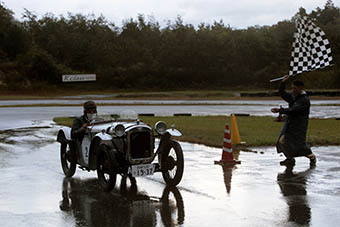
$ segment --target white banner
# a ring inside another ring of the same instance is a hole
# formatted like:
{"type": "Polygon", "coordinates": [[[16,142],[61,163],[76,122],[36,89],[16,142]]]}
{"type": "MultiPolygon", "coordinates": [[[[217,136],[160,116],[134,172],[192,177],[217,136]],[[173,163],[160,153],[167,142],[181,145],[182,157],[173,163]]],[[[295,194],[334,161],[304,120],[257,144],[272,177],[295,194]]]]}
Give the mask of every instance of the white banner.
{"type": "Polygon", "coordinates": [[[90,81],[96,81],[96,74],[77,74],[73,75],[62,75],[62,81],[65,82],[73,82],[90,81]]]}

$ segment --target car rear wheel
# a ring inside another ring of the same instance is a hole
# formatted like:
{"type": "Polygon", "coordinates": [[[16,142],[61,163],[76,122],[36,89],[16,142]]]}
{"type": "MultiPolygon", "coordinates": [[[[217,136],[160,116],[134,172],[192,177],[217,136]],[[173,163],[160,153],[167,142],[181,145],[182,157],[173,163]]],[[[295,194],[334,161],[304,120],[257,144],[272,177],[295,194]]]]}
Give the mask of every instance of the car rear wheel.
{"type": "Polygon", "coordinates": [[[75,174],[76,168],[76,163],[74,154],[70,147],[68,143],[63,143],[62,142],[60,151],[61,163],[63,171],[66,177],[71,177],[75,174]]]}
{"type": "Polygon", "coordinates": [[[97,173],[99,184],[105,191],[110,191],[115,187],[116,181],[116,172],[114,171],[114,167],[112,157],[109,152],[109,149],[104,145],[100,145],[100,150],[97,157],[97,173]]]}
{"type": "Polygon", "coordinates": [[[175,141],[170,140],[168,145],[165,151],[161,155],[161,167],[163,178],[167,185],[175,186],[176,185],[181,181],[183,175],[184,165],[183,151],[179,143],[175,141]]]}

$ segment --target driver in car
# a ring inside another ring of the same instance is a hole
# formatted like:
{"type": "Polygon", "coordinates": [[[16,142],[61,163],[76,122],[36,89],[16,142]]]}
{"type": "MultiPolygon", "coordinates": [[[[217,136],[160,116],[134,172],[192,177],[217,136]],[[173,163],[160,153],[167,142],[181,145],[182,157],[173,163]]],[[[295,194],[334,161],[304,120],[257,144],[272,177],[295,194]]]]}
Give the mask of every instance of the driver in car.
{"type": "Polygon", "coordinates": [[[84,137],[87,128],[91,123],[91,122],[95,117],[97,113],[97,109],[96,105],[94,101],[87,101],[83,104],[84,110],[84,114],[73,121],[73,123],[71,131],[71,138],[73,139],[77,139],[80,143],[84,137]]]}

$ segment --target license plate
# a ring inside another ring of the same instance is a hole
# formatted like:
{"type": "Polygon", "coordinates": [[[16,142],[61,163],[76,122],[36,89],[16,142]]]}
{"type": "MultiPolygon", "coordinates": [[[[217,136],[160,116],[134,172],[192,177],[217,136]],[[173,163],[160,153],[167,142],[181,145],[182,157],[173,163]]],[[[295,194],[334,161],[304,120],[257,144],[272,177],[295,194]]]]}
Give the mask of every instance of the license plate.
{"type": "Polygon", "coordinates": [[[134,165],[130,167],[130,171],[129,171],[132,175],[134,177],[138,177],[142,176],[153,175],[155,168],[156,167],[152,164],[142,164],[140,165],[134,165]]]}

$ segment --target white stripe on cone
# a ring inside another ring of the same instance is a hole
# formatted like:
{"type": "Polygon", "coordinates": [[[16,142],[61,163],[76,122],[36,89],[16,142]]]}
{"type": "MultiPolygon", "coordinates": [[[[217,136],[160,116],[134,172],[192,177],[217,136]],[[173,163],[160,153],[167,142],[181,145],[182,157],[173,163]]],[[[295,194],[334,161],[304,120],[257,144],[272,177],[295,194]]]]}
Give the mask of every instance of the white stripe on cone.
{"type": "Polygon", "coordinates": [[[231,153],[232,151],[233,150],[225,147],[223,147],[223,151],[231,153]]]}
{"type": "Polygon", "coordinates": [[[224,142],[229,143],[231,143],[231,139],[228,139],[224,138],[224,142]]]}

